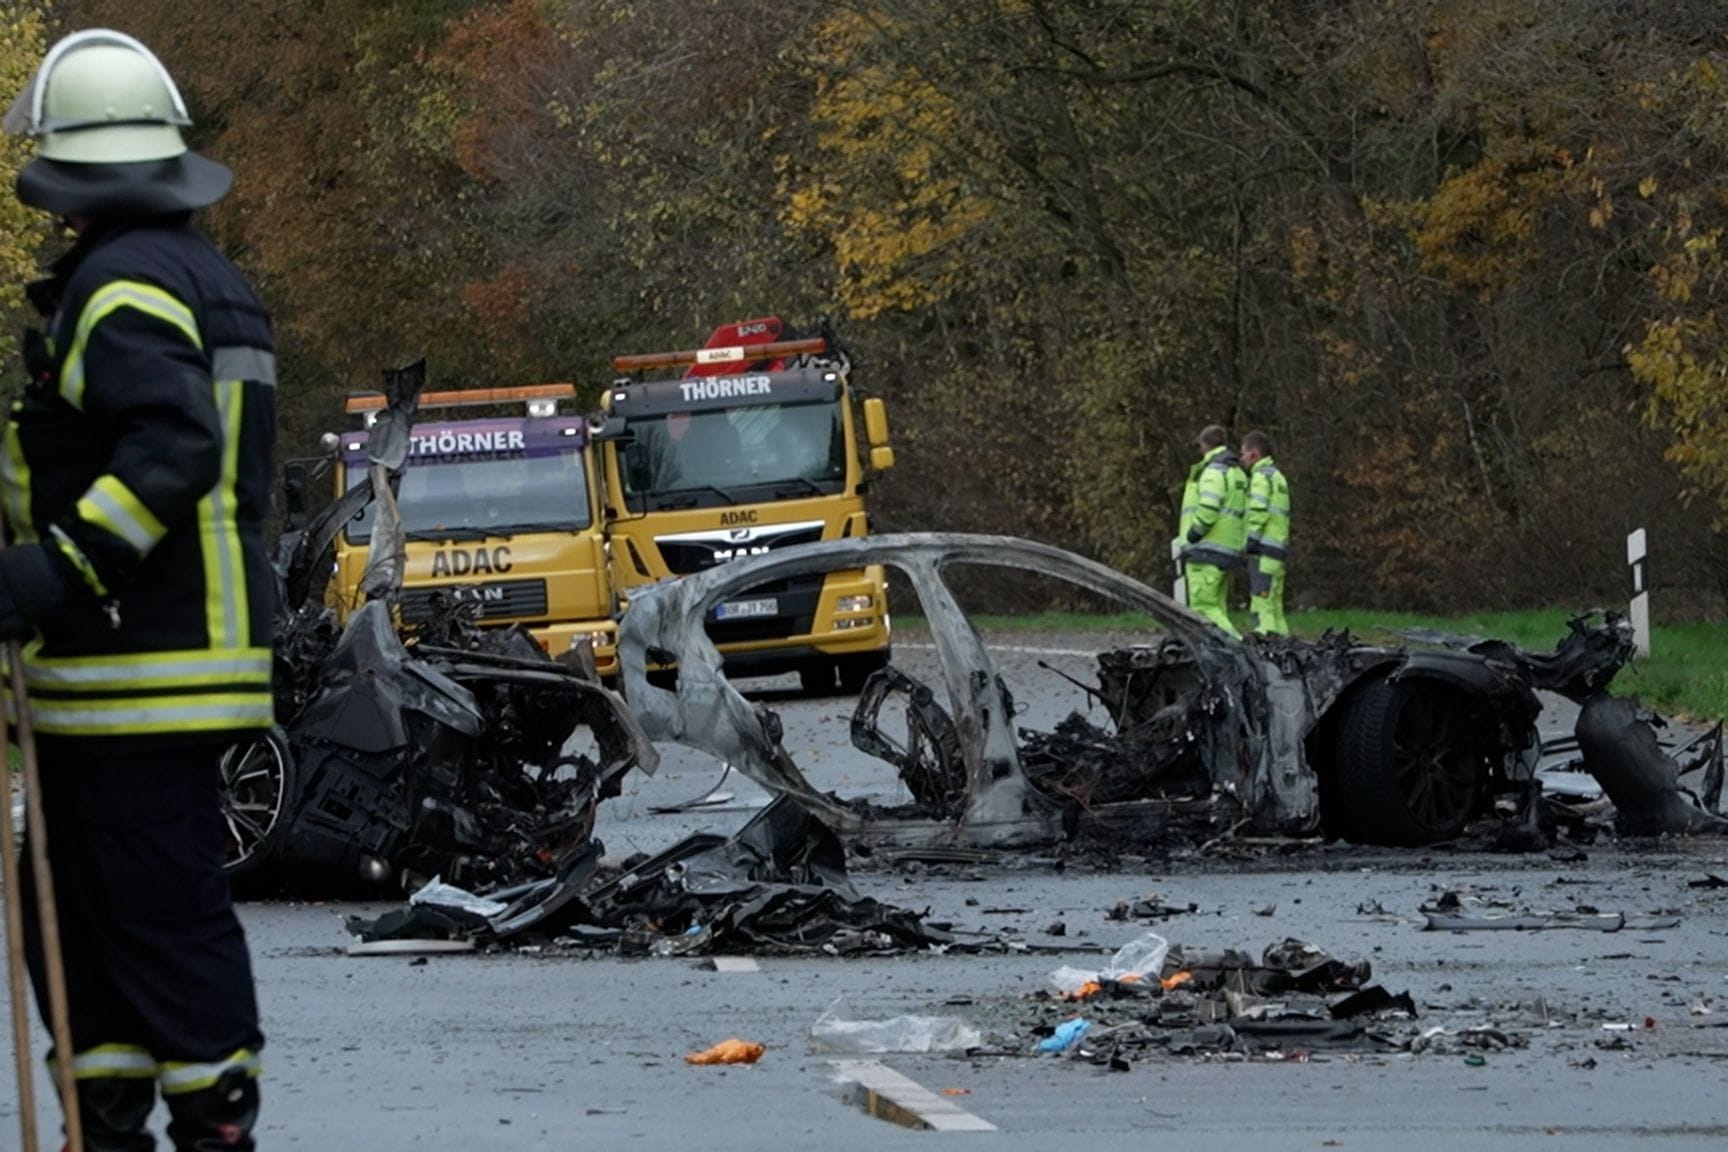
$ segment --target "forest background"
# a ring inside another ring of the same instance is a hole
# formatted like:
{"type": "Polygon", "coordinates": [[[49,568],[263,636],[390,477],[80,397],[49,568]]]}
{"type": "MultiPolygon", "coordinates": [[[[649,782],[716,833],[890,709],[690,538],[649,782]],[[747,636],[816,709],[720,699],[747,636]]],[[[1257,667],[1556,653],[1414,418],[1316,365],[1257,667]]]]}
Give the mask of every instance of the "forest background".
{"type": "MultiPolygon", "coordinates": [[[[1717,0],[33,0],[0,0],[0,85],[8,101],[59,32],[96,23],[132,32],[160,52],[192,105],[195,145],[237,169],[237,187],[205,223],[266,296],[279,322],[283,452],[309,452],[350,389],[372,386],[380,368],[426,353],[437,388],[571,379],[594,397],[615,353],[696,345],[714,324],[772,312],[800,324],[829,313],[858,356],[860,381],[890,402],[900,463],[875,490],[877,528],[1003,531],[1066,545],[1163,584],[1182,482],[1203,423],[1270,430],[1295,494],[1294,602],[1436,612],[1622,600],[1626,531],[1650,529],[1657,606],[1668,615],[1718,615],[1728,597],[1728,253],[1728,28],[1717,0]]],[[[0,353],[24,320],[16,286],[61,243],[44,220],[0,196],[0,353]]],[[[5,183],[28,151],[0,143],[5,183]]]]}

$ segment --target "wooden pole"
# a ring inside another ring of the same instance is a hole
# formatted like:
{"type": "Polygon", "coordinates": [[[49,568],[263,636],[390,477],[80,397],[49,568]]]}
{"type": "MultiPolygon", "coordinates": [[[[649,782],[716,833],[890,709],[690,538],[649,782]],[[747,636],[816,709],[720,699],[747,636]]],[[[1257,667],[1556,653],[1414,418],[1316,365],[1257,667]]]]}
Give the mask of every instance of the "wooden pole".
{"type": "Polygon", "coordinates": [[[36,745],[25,682],[25,670],[20,641],[15,640],[6,645],[12,696],[16,713],[16,741],[22,763],[26,796],[27,836],[38,908],[57,1078],[63,1110],[67,1152],[83,1152],[81,1121],[78,1106],[68,999],[56,901],[48,854],[48,842],[36,745]]]}
{"type": "Polygon", "coordinates": [[[17,838],[12,815],[12,773],[5,710],[0,707],[0,755],[6,756],[6,766],[0,777],[5,780],[6,807],[3,827],[0,831],[0,853],[5,858],[0,880],[4,885],[7,955],[14,1057],[17,1077],[21,1152],[39,1152],[34,1091],[34,1071],[31,1050],[30,1006],[23,938],[23,917],[20,867],[17,838]]]}

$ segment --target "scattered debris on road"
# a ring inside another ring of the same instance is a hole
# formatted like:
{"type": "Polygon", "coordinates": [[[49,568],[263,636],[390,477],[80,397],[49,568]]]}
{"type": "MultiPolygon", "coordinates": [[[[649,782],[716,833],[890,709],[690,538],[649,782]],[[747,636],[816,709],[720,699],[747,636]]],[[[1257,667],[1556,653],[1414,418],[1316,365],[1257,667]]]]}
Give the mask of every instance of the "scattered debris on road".
{"type": "Polygon", "coordinates": [[[508,947],[545,942],[572,948],[612,948],[625,955],[789,954],[882,955],[906,951],[975,948],[913,913],[859,894],[848,878],[843,847],[835,834],[793,800],[782,797],[762,810],[731,838],[699,833],[654,858],[628,864],[614,877],[596,880],[599,844],[591,841],[581,865],[539,882],[482,893],[454,892],[447,885],[419,892],[402,908],[373,919],[351,918],[347,927],[359,939],[464,938],[508,947]]]}
{"type": "Polygon", "coordinates": [[[720,1042],[705,1050],[688,1054],[683,1058],[688,1065],[754,1064],[767,1052],[763,1044],[732,1038],[720,1042]]]}

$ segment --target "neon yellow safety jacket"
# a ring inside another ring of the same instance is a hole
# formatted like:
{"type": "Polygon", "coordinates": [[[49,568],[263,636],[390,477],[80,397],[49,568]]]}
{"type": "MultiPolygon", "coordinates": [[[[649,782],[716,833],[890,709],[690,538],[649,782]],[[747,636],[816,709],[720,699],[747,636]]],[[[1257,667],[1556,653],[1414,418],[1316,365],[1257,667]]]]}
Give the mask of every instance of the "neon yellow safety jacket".
{"type": "Polygon", "coordinates": [[[1286,479],[1271,457],[1264,457],[1256,462],[1251,471],[1247,516],[1248,552],[1281,561],[1287,558],[1290,527],[1290,498],[1286,479]]]}
{"type": "Polygon", "coordinates": [[[1228,568],[1239,564],[1246,541],[1247,478],[1239,466],[1237,457],[1223,445],[1211,450],[1191,469],[1185,490],[1179,532],[1186,545],[1182,558],[1189,562],[1206,563],[1228,568]]]}
{"type": "Polygon", "coordinates": [[[46,336],[37,333],[26,392],[12,407],[0,453],[0,480],[13,541],[39,542],[80,593],[74,607],[39,625],[40,635],[26,645],[27,682],[37,731],[49,738],[222,738],[270,726],[274,588],[263,539],[270,487],[276,369],[269,317],[245,279],[183,216],[134,225],[103,227],[84,234],[50,279],[32,287],[31,297],[50,319],[46,336]]]}

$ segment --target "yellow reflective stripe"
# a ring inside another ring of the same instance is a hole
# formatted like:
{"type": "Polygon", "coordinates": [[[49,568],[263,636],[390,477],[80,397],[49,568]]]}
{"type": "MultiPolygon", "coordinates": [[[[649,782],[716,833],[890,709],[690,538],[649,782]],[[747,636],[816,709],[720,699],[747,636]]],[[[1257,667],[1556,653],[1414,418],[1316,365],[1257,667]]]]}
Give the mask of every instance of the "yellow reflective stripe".
{"type": "Polygon", "coordinates": [[[160,1070],[156,1061],[146,1049],[134,1045],[118,1044],[104,1044],[75,1054],[73,1060],[74,1075],[78,1079],[129,1078],[146,1079],[155,1078],[160,1070]]]}
{"type": "Polygon", "coordinates": [[[90,337],[102,320],[120,308],[130,307],[161,320],[179,329],[195,347],[203,348],[194,315],[190,308],[170,293],[154,285],[132,280],[116,280],[97,290],[86,303],[78,321],[71,346],[61,371],[60,392],[63,399],[82,412],[85,387],[84,351],[90,337]]]}
{"type": "Polygon", "coordinates": [[[261,1062],[255,1053],[247,1049],[240,1049],[225,1060],[207,1063],[163,1062],[158,1083],[164,1096],[192,1092],[212,1087],[229,1071],[238,1070],[255,1079],[262,1073],[261,1062]]]}
{"type": "Polygon", "coordinates": [[[193,687],[217,684],[269,684],[272,672],[272,652],[268,649],[228,650],[154,653],[123,656],[100,656],[53,659],[27,658],[26,668],[27,686],[36,689],[74,689],[94,692],[193,687]]]}
{"type": "Polygon", "coordinates": [[[104,583],[86,555],[66,533],[56,525],[50,525],[50,533],[59,551],[70,561],[97,596],[106,597],[108,593],[104,583]]]}
{"type": "Polygon", "coordinates": [[[244,385],[238,380],[218,380],[214,386],[224,439],[221,475],[217,485],[198,505],[209,642],[213,648],[238,648],[242,643],[242,628],[249,623],[242,552],[234,518],[236,507],[236,486],[244,385]]]}
{"type": "Polygon", "coordinates": [[[156,701],[130,700],[32,700],[32,713],[37,731],[60,735],[136,735],[208,730],[267,728],[273,720],[273,699],[269,692],[171,696],[156,701]]]}
{"type": "MultiPolygon", "coordinates": [[[[38,539],[31,517],[30,498],[31,472],[22,448],[18,423],[13,419],[8,421],[5,430],[4,454],[0,456],[0,476],[5,488],[5,509],[8,523],[19,542],[31,542],[38,539]]],[[[13,407],[14,414],[22,404],[15,403],[13,407]]]]}
{"type": "Polygon", "coordinates": [[[76,505],[77,514],[87,522],[124,541],[141,557],[148,554],[166,533],[166,529],[149,509],[117,476],[106,474],[97,478],[76,505]]]}

